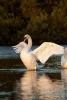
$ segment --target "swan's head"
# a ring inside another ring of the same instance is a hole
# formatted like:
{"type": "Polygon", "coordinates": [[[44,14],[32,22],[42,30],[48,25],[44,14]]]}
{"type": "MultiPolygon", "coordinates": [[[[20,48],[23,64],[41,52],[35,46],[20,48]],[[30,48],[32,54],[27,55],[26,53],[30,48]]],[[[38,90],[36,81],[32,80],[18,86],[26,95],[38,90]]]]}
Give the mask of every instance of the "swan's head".
{"type": "Polygon", "coordinates": [[[31,38],[30,35],[26,34],[24,37],[24,42],[30,38],[31,38]]]}
{"type": "Polygon", "coordinates": [[[31,48],[32,46],[32,37],[31,39],[30,35],[26,34],[24,37],[24,41],[25,43],[27,39],[28,43],[28,47],[31,48]]]}

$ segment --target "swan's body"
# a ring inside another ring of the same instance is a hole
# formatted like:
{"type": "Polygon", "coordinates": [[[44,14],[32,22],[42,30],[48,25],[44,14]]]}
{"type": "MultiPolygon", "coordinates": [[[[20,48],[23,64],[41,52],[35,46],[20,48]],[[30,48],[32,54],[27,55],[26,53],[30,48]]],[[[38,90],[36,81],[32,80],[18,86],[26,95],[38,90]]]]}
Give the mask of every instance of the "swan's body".
{"type": "Polygon", "coordinates": [[[54,43],[49,42],[45,42],[42,44],[40,45],[42,46],[40,46],[34,50],[32,51],[30,51],[30,50],[32,46],[32,40],[30,36],[31,35],[27,35],[23,36],[25,37],[24,41],[26,41],[26,38],[28,40],[28,44],[27,44],[24,42],[20,42],[18,45],[14,46],[13,46],[16,52],[16,53],[20,53],[20,57],[22,61],[27,68],[28,70],[32,70],[39,69],[39,68],[38,64],[36,60],[38,60],[43,64],[47,61],[50,56],[54,54],[63,54],[64,48],[61,46],[54,43]]]}
{"type": "Polygon", "coordinates": [[[64,53],[61,59],[61,64],[62,68],[67,68],[67,47],[64,51],[64,53]]]}
{"type": "Polygon", "coordinates": [[[35,59],[32,54],[28,51],[26,50],[22,50],[21,54],[20,52],[20,57],[22,61],[27,68],[27,69],[31,70],[35,69],[35,71],[38,65],[35,59]]]}

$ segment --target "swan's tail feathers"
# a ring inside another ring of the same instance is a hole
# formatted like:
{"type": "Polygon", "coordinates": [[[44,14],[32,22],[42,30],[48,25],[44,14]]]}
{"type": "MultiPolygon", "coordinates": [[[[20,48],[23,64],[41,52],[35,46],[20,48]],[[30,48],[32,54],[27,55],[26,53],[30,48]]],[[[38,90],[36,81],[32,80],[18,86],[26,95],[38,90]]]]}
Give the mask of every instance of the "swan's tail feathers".
{"type": "Polygon", "coordinates": [[[64,56],[67,62],[67,48],[65,48],[64,51],[64,56]]]}
{"type": "Polygon", "coordinates": [[[67,46],[64,50],[64,52],[67,52],[67,46]]]}

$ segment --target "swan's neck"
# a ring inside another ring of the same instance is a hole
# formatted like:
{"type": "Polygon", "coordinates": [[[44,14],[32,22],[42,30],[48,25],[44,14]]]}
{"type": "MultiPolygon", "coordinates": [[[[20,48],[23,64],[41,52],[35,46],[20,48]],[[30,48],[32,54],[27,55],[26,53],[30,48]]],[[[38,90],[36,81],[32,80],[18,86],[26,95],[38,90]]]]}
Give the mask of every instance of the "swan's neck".
{"type": "Polygon", "coordinates": [[[32,46],[32,40],[31,36],[28,40],[28,44],[29,50],[32,46]]]}

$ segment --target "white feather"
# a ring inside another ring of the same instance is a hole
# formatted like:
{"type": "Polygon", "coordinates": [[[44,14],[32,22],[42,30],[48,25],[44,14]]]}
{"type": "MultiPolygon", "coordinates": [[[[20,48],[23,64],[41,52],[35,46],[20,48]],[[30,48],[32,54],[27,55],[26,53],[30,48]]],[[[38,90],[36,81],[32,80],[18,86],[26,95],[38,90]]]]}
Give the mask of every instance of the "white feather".
{"type": "Polygon", "coordinates": [[[51,55],[56,54],[63,54],[64,48],[61,46],[54,43],[48,42],[44,42],[43,44],[33,51],[32,52],[32,53],[35,57],[41,61],[41,63],[43,63],[44,64],[51,55]]]}
{"type": "Polygon", "coordinates": [[[62,68],[67,68],[67,48],[65,48],[64,51],[64,53],[62,57],[61,58],[61,64],[62,68]]]}
{"type": "Polygon", "coordinates": [[[21,51],[25,48],[27,48],[27,44],[24,42],[20,42],[20,43],[14,46],[12,46],[16,53],[21,53],[21,51]]]}

